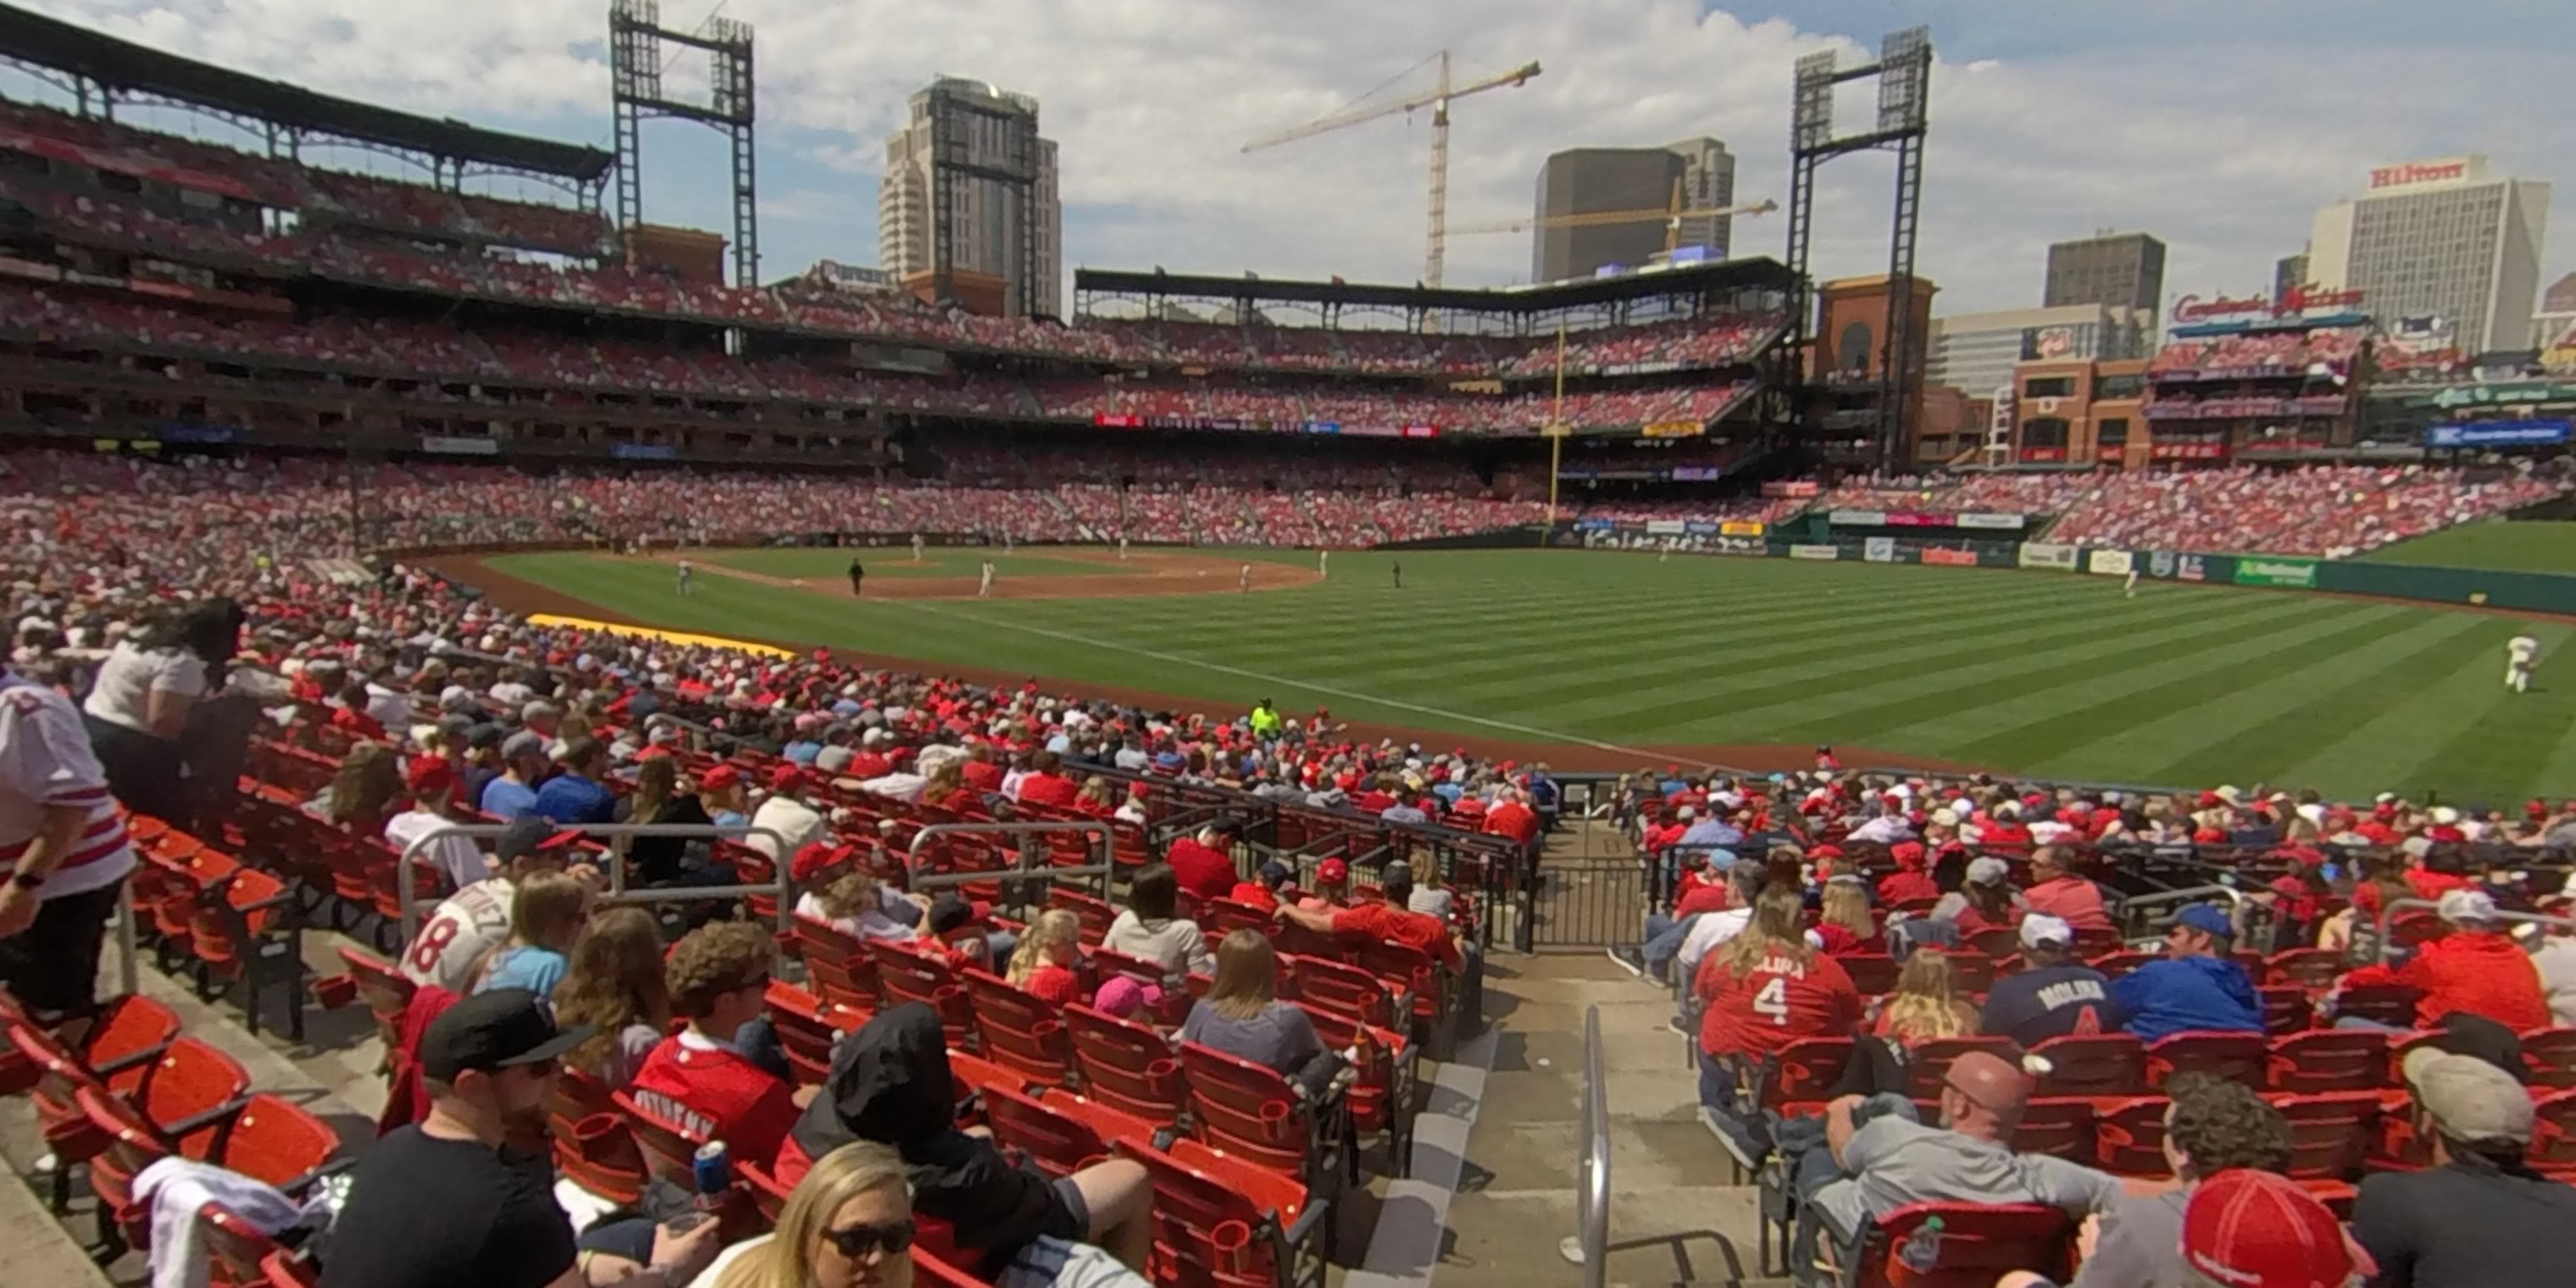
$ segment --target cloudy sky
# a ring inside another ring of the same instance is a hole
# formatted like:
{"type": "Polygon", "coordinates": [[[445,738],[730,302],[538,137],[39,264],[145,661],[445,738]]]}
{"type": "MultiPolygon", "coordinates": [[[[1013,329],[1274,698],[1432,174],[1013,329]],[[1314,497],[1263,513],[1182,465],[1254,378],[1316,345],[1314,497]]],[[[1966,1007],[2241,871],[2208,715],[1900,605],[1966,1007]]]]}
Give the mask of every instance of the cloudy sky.
{"type": "MultiPolygon", "coordinates": [[[[1523,88],[1479,95],[1454,110],[1450,212],[1458,225],[1525,215],[1541,158],[1559,147],[1655,144],[1710,133],[1739,155],[1738,198],[1786,197],[1787,82],[1796,56],[1832,45],[1854,62],[1890,27],[1928,22],[1937,48],[1921,256],[1946,312],[2037,304],[2047,242],[2101,228],[2146,229],[2171,243],[2167,294],[2268,290],[2271,261],[2300,248],[2317,205],[2358,191],[2374,162],[2485,151],[2500,170],[2558,185],[2544,282],[2576,265],[2571,178],[2556,169],[2576,148],[2563,90],[2576,6],[2560,0],[2170,0],[2124,5],[1997,0],[1393,0],[725,0],[724,13],[757,25],[763,276],[776,279],[824,257],[874,264],[878,157],[910,94],[936,73],[972,76],[1039,97],[1045,133],[1060,141],[1070,263],[1408,282],[1420,274],[1428,121],[1396,118],[1248,156],[1238,146],[1370,94],[1426,88],[1425,55],[1451,48],[1461,80],[1536,58],[1546,70],[1523,88]]],[[[604,0],[16,0],[154,46],[337,93],[502,128],[610,146],[604,0]]],[[[1827,167],[1814,266],[1825,276],[1884,271],[1891,163],[1866,155],[1827,167]]],[[[724,155],[710,131],[647,123],[646,216],[655,221],[727,228],[724,155]]],[[[1447,275],[1452,284],[1508,284],[1528,273],[1528,234],[1453,238],[1447,275]]],[[[1785,229],[1776,216],[1736,222],[1736,254],[1779,254],[1785,229]]],[[[694,26],[714,0],[662,0],[666,23],[694,26]]],[[[162,115],[152,125],[238,140],[223,124],[162,115]]],[[[683,59],[669,70],[673,89],[703,85],[703,67],[683,59]]],[[[0,92],[25,98],[52,92],[0,70],[0,92]]],[[[1866,121],[1865,85],[1845,94],[1842,123],[1866,121]]],[[[395,164],[352,152],[329,162],[398,174],[395,164]]]]}

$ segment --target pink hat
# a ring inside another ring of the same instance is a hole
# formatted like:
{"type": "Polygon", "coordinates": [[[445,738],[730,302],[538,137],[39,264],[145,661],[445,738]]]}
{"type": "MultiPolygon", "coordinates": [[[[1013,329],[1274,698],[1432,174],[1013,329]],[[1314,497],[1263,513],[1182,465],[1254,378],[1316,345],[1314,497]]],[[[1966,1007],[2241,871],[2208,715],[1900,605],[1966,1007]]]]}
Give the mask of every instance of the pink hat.
{"type": "Polygon", "coordinates": [[[1143,984],[1129,976],[1115,974],[1101,985],[1094,999],[1094,1008],[1117,1018],[1131,1018],[1141,1009],[1159,1003],[1162,991],[1158,986],[1143,984]]]}

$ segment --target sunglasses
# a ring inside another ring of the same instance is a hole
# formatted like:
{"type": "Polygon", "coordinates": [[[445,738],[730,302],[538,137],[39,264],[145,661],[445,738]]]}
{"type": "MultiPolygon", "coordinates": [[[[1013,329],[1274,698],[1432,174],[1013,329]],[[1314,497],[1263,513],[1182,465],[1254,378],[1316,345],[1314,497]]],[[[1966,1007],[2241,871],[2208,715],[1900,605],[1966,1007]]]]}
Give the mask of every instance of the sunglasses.
{"type": "Polygon", "coordinates": [[[864,1260],[881,1248],[888,1255],[899,1255],[907,1251],[915,1240],[916,1224],[909,1218],[880,1225],[858,1224],[824,1231],[824,1236],[842,1256],[854,1260],[864,1260]]]}

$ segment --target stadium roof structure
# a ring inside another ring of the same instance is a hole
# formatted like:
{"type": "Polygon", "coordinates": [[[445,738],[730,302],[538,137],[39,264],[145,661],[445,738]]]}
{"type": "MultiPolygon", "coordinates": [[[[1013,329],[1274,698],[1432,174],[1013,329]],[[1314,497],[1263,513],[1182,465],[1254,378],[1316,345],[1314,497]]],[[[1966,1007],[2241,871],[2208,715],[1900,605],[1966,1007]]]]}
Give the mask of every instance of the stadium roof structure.
{"type": "Polygon", "coordinates": [[[456,120],[427,117],[337,97],[181,57],[0,3],[0,59],[88,78],[116,93],[169,100],[322,135],[506,170],[595,184],[613,169],[614,157],[603,149],[478,128],[456,120]]]}
{"type": "Polygon", "coordinates": [[[1661,266],[1609,277],[1496,288],[1468,288],[1267,279],[1251,275],[1232,276],[1079,268],[1074,281],[1077,293],[1165,296],[1224,300],[1516,314],[1532,314],[1648,298],[1761,289],[1787,289],[1792,282],[1788,269],[1774,259],[1749,259],[1661,266]]]}

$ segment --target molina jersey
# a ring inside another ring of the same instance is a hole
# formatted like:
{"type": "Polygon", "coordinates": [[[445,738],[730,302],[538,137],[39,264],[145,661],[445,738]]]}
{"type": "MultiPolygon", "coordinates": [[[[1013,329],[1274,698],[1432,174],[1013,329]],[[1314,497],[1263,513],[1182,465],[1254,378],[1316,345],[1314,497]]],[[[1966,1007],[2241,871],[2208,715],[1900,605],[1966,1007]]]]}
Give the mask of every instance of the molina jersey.
{"type": "Polygon", "coordinates": [[[1735,1054],[1766,1058],[1799,1037],[1844,1035],[1859,1018],[1863,1007],[1855,985],[1843,968],[1828,955],[1810,952],[1803,963],[1787,952],[1772,952],[1739,977],[1729,972],[1722,948],[1702,960],[1693,990],[1706,1004],[1700,1043],[1702,1051],[1711,1055],[1735,1054]]]}

